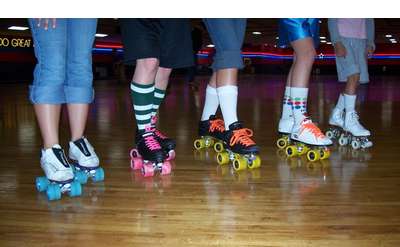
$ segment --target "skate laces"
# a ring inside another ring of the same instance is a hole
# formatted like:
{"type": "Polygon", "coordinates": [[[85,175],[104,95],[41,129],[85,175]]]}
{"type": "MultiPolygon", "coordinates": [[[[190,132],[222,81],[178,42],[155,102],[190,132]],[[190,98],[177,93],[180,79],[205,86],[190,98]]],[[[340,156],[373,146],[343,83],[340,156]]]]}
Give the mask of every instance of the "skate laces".
{"type": "Polygon", "coordinates": [[[210,131],[212,132],[217,131],[221,132],[225,131],[224,121],[220,119],[215,119],[217,120],[210,120],[210,131]]]}
{"type": "Polygon", "coordinates": [[[153,151],[154,150],[161,149],[161,147],[157,140],[155,139],[154,135],[146,135],[148,136],[144,136],[145,145],[151,150],[153,151]]]}
{"type": "Polygon", "coordinates": [[[350,113],[351,119],[351,125],[355,125],[359,128],[365,129],[363,125],[359,122],[359,116],[357,112],[355,111],[354,111],[350,113]]]}
{"type": "Polygon", "coordinates": [[[303,120],[303,121],[301,125],[302,127],[300,133],[300,134],[305,130],[307,130],[316,137],[321,139],[325,138],[325,136],[317,126],[307,117],[303,120]]]}
{"type": "Polygon", "coordinates": [[[242,144],[246,146],[255,145],[255,142],[249,137],[253,136],[253,132],[251,129],[245,128],[244,128],[237,130],[233,130],[233,134],[231,138],[230,139],[230,146],[232,146],[237,143],[238,143],[242,144]]]}
{"type": "Polygon", "coordinates": [[[152,130],[154,130],[154,134],[158,137],[162,139],[167,139],[167,136],[164,134],[159,130],[155,128],[152,130]]]}

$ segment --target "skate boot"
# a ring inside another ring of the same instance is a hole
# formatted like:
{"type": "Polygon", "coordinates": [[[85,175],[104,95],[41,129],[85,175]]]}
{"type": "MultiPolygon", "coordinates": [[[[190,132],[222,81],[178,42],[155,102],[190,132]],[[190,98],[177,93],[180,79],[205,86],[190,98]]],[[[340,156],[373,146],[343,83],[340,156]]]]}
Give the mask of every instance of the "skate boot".
{"type": "Polygon", "coordinates": [[[334,140],[338,140],[343,131],[344,121],[344,111],[339,109],[335,107],[332,111],[329,120],[329,125],[331,125],[326,132],[326,135],[329,139],[334,140]]]}
{"type": "Polygon", "coordinates": [[[331,145],[332,141],[324,135],[321,131],[312,121],[312,120],[307,117],[297,126],[294,126],[290,137],[293,142],[293,144],[286,147],[286,153],[288,157],[293,157],[293,156],[306,154],[308,160],[313,162],[321,159],[325,159],[330,156],[330,152],[327,146],[331,145]]]}
{"type": "Polygon", "coordinates": [[[156,138],[155,134],[152,130],[151,126],[148,126],[144,132],[137,135],[136,142],[136,149],[132,149],[130,153],[131,159],[131,168],[135,170],[141,169],[143,176],[147,177],[154,176],[154,173],[158,171],[163,175],[170,174],[171,170],[171,166],[167,160],[166,162],[166,156],[165,152],[156,138]]]}
{"type": "Polygon", "coordinates": [[[166,154],[166,160],[173,160],[175,157],[175,151],[176,143],[173,139],[169,138],[163,133],[159,130],[157,129],[156,125],[157,121],[157,117],[155,116],[154,115],[151,119],[151,123],[152,129],[158,142],[159,142],[161,146],[164,150],[166,154]]]}
{"type": "Polygon", "coordinates": [[[366,129],[361,125],[359,121],[359,117],[356,111],[351,111],[353,112],[346,112],[345,117],[344,125],[343,130],[344,128],[345,133],[342,133],[339,139],[339,144],[342,146],[347,145],[351,145],[353,149],[366,148],[372,147],[373,143],[368,138],[371,134],[369,130],[366,129]]]}
{"type": "Polygon", "coordinates": [[[294,123],[294,118],[292,117],[288,118],[284,118],[286,119],[281,118],[279,122],[278,131],[278,132],[280,136],[276,143],[276,144],[279,149],[283,149],[290,145],[290,134],[292,130],[294,123]]]}
{"type": "Polygon", "coordinates": [[[104,180],[104,170],[99,165],[99,159],[95,152],[93,147],[85,137],[78,139],[79,140],[69,142],[69,158],[73,161],[72,165],[75,171],[83,171],[86,176],[86,180],[82,180],[81,183],[85,183],[89,177],[95,182],[102,181],[104,180]]]}
{"type": "Polygon", "coordinates": [[[36,179],[36,187],[39,192],[42,192],[46,191],[47,197],[50,200],[56,200],[60,199],[62,193],[68,193],[70,197],[80,196],[82,192],[81,185],[77,178],[85,175],[80,173],[74,175],[73,169],[68,162],[64,152],[60,145],[56,144],[51,148],[41,151],[41,158],[40,160],[41,166],[46,176],[38,177],[36,179]]]}
{"type": "Polygon", "coordinates": [[[211,115],[209,119],[209,120],[200,121],[199,124],[199,129],[198,133],[200,137],[200,138],[195,140],[194,145],[195,149],[199,150],[204,148],[213,147],[216,152],[220,152],[223,150],[223,146],[222,142],[224,135],[225,128],[223,120],[218,118],[214,115],[211,115]]]}
{"type": "Polygon", "coordinates": [[[252,130],[247,128],[243,128],[242,123],[238,122],[233,122],[229,127],[229,129],[224,132],[223,144],[222,149],[217,155],[217,160],[220,165],[228,164],[231,160],[233,163],[233,167],[235,171],[243,170],[247,168],[252,169],[260,167],[261,161],[259,155],[259,148],[256,144],[251,138],[253,134],[252,130]]]}

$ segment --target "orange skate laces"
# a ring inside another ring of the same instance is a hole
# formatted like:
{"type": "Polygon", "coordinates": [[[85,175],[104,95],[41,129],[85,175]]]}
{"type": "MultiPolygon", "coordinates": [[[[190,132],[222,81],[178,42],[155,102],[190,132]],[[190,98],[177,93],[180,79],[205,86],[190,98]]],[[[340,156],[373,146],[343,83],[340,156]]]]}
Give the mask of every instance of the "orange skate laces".
{"type": "Polygon", "coordinates": [[[218,131],[221,132],[225,131],[224,121],[220,119],[215,119],[217,120],[211,120],[210,123],[210,132],[218,131]]]}
{"type": "Polygon", "coordinates": [[[252,130],[247,128],[242,128],[244,129],[234,130],[233,129],[233,134],[231,138],[230,139],[230,146],[233,146],[234,144],[239,143],[245,146],[255,145],[255,142],[249,137],[253,136],[253,132],[252,130]]]}
{"type": "Polygon", "coordinates": [[[303,121],[301,125],[302,126],[301,129],[300,134],[304,131],[306,130],[310,132],[317,138],[324,139],[325,137],[325,136],[317,126],[307,117],[303,120],[303,121]]]}

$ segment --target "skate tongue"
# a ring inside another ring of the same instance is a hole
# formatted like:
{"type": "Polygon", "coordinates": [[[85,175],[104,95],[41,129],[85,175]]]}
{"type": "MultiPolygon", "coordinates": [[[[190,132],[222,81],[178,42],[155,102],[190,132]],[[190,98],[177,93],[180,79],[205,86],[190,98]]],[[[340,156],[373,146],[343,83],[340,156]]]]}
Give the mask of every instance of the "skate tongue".
{"type": "Polygon", "coordinates": [[[58,144],[56,144],[52,146],[53,147],[51,148],[62,149],[60,145],[58,144]]]}
{"type": "Polygon", "coordinates": [[[235,122],[229,125],[229,130],[235,130],[242,129],[243,127],[242,123],[238,121],[235,122]]]}

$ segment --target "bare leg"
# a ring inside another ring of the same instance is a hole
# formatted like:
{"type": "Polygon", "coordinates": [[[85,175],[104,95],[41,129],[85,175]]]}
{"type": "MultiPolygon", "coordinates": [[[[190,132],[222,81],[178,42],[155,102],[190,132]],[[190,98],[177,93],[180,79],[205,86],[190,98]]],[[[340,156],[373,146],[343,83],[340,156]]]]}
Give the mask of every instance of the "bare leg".
{"type": "Polygon", "coordinates": [[[229,85],[236,86],[237,84],[238,73],[238,69],[236,68],[229,68],[227,69],[222,69],[217,71],[216,76],[216,81],[217,87],[225,86],[229,85]]]}
{"type": "Polygon", "coordinates": [[[157,70],[159,63],[158,59],[154,58],[148,58],[144,59],[138,59],[136,63],[135,74],[134,72],[133,81],[136,83],[144,85],[152,84],[155,80],[157,70]]]}
{"type": "Polygon", "coordinates": [[[85,130],[87,119],[89,108],[89,104],[67,104],[67,105],[69,120],[71,135],[71,141],[75,141],[79,139],[83,136],[85,130]]]}
{"type": "Polygon", "coordinates": [[[295,87],[308,88],[309,84],[309,80],[316,53],[313,42],[312,38],[306,38],[304,39],[298,40],[291,43],[292,46],[295,52],[295,56],[296,58],[293,63],[291,70],[291,87],[295,87]]]}
{"type": "Polygon", "coordinates": [[[360,75],[361,74],[354,74],[348,77],[348,78],[344,92],[345,94],[352,95],[356,95],[357,89],[359,85],[360,75]]]}
{"type": "Polygon", "coordinates": [[[51,147],[56,144],[59,144],[59,139],[58,135],[59,129],[59,122],[61,109],[61,105],[45,104],[35,104],[34,107],[35,111],[38,121],[42,136],[44,148],[46,149],[51,147]]]}
{"type": "Polygon", "coordinates": [[[172,69],[168,68],[159,67],[156,74],[155,79],[155,88],[161,89],[162,90],[166,90],[166,89],[168,85],[170,75],[172,71],[172,69]]]}

